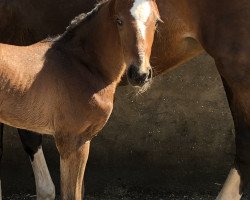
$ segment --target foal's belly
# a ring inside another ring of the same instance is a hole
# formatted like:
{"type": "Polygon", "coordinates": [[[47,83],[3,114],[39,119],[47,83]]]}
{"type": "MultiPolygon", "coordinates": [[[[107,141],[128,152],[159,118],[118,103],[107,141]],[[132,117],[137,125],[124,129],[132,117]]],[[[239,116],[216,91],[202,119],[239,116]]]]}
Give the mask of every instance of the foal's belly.
{"type": "Polygon", "coordinates": [[[41,134],[54,135],[55,131],[53,127],[48,123],[44,123],[40,121],[38,123],[37,121],[33,119],[24,121],[23,118],[1,113],[0,116],[0,122],[16,128],[23,129],[39,133],[41,134]]]}
{"type": "Polygon", "coordinates": [[[22,108],[5,110],[4,106],[0,106],[0,122],[16,128],[24,129],[42,134],[53,135],[57,133],[64,132],[74,134],[83,134],[86,140],[91,140],[105,125],[109,118],[112,111],[112,108],[105,110],[105,114],[99,111],[93,111],[92,113],[84,112],[79,116],[72,116],[67,113],[63,114],[63,119],[57,119],[53,117],[49,117],[45,115],[38,111],[37,112],[31,111],[33,112],[22,112],[22,108]]]}
{"type": "MultiPolygon", "coordinates": [[[[21,95],[17,93],[9,93],[5,91],[0,91],[0,122],[17,128],[24,129],[44,134],[54,135],[62,132],[75,135],[82,134],[86,135],[86,138],[91,138],[97,134],[103,127],[106,123],[113,109],[113,93],[114,95],[113,86],[111,91],[105,89],[105,92],[96,93],[88,95],[74,95],[74,93],[68,93],[69,98],[59,98],[61,93],[66,93],[62,91],[58,94],[54,94],[51,92],[47,96],[45,92],[30,91],[21,95]],[[106,94],[107,90],[110,93],[106,94]]],[[[39,91],[44,91],[43,88],[39,91]]]]}
{"type": "Polygon", "coordinates": [[[0,96],[0,122],[16,128],[18,128],[33,131],[38,133],[45,134],[53,135],[55,131],[54,132],[53,121],[53,117],[50,113],[45,110],[47,110],[45,106],[34,101],[28,102],[24,101],[22,97],[18,98],[11,98],[11,95],[2,95],[5,97],[1,98],[1,94],[0,96]]]}

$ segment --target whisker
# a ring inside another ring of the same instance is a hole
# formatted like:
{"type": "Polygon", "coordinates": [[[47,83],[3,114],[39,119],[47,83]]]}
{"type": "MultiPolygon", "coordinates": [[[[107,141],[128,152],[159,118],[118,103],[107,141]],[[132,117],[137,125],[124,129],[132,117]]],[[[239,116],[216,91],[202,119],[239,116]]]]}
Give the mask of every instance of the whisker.
{"type": "Polygon", "coordinates": [[[136,94],[136,96],[141,95],[144,93],[150,88],[152,81],[149,81],[149,82],[145,84],[141,87],[139,88],[136,94]]]}

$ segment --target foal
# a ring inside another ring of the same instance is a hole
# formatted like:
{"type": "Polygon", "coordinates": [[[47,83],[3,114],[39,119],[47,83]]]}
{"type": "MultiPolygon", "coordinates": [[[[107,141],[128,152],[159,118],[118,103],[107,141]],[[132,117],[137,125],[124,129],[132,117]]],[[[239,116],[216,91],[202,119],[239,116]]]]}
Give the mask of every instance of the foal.
{"type": "Polygon", "coordinates": [[[63,35],[51,41],[46,41],[27,47],[20,47],[0,44],[0,121],[11,126],[41,133],[53,135],[60,155],[61,183],[61,199],[82,199],[82,184],[86,163],[88,158],[90,141],[100,131],[107,121],[112,111],[115,90],[126,67],[129,66],[128,73],[129,81],[135,85],[142,85],[150,80],[152,76],[149,60],[155,29],[155,23],[160,17],[154,0],[137,0],[133,1],[119,0],[113,0],[96,5],[94,10],[86,15],[80,15],[74,20],[63,35]]]}

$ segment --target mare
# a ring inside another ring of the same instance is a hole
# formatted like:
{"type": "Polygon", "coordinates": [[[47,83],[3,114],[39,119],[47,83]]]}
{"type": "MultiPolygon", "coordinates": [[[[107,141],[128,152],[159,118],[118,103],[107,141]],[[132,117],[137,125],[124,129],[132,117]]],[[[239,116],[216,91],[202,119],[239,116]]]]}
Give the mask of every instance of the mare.
{"type": "MultiPolygon", "coordinates": [[[[163,23],[158,25],[158,34],[156,34],[152,51],[151,62],[154,67],[154,75],[160,74],[166,71],[170,70],[203,52],[204,50],[214,58],[219,72],[222,78],[229,104],[233,117],[236,133],[236,151],[235,160],[226,182],[217,199],[236,200],[240,199],[250,179],[250,129],[249,125],[250,121],[250,104],[248,100],[250,95],[249,80],[250,73],[249,72],[250,62],[249,58],[250,52],[250,43],[249,39],[250,31],[250,2],[247,0],[219,0],[157,0],[158,5],[163,23]]],[[[93,8],[96,1],[90,0],[82,0],[82,8],[85,9],[93,8]]],[[[29,140],[25,137],[26,146],[34,143],[39,140],[39,136],[33,136],[36,137],[29,140]]],[[[77,0],[70,6],[72,13],[76,10],[79,5],[77,0]]],[[[22,33],[29,38],[33,35],[37,27],[35,25],[33,31],[22,33]]],[[[63,21],[66,14],[61,13],[60,17],[54,19],[63,21]]],[[[40,11],[33,11],[34,16],[40,17],[40,11]]],[[[7,25],[0,28],[1,31],[6,29],[7,25]]],[[[45,3],[54,1],[42,0],[45,3]]],[[[57,29],[56,23],[52,28],[57,29]]],[[[17,18],[22,20],[22,15],[17,18]]],[[[19,4],[20,0],[14,3],[19,4]]],[[[50,10],[54,7],[50,5],[50,10]]],[[[27,24],[32,23],[27,20],[27,24]]],[[[42,26],[46,26],[45,22],[42,26]]]]}
{"type": "Polygon", "coordinates": [[[75,18],[64,34],[56,38],[45,40],[30,46],[22,47],[4,44],[0,44],[0,73],[1,79],[0,98],[1,102],[0,109],[0,121],[11,126],[44,134],[52,135],[55,139],[56,145],[60,155],[61,187],[61,199],[82,199],[82,185],[85,168],[88,157],[91,138],[96,136],[106,123],[112,111],[115,90],[128,65],[127,76],[129,81],[135,86],[142,86],[150,81],[152,77],[151,67],[149,61],[150,54],[156,28],[156,22],[160,20],[158,10],[154,0],[138,0],[132,1],[118,0],[100,2],[89,14],[82,14],[75,18]]]}

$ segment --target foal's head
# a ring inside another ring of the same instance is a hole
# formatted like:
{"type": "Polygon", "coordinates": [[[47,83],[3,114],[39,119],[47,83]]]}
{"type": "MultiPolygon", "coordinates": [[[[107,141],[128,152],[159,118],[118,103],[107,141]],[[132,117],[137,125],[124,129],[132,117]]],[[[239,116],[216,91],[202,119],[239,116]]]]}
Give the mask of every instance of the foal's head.
{"type": "Polygon", "coordinates": [[[111,0],[114,15],[114,19],[117,24],[118,28],[123,49],[124,58],[126,63],[128,67],[127,72],[127,77],[129,82],[134,86],[141,86],[148,82],[152,79],[152,69],[149,61],[151,53],[151,49],[157,24],[160,20],[160,18],[157,6],[155,0],[111,0]]]}

